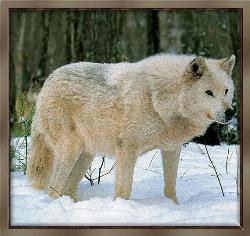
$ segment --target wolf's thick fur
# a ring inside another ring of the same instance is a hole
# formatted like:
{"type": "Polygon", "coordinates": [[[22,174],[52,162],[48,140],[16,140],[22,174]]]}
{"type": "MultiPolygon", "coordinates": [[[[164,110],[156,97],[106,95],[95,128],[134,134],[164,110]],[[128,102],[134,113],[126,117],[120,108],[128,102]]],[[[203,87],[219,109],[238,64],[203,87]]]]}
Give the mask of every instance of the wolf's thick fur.
{"type": "Polygon", "coordinates": [[[235,60],[234,56],[219,60],[191,56],[162,54],[134,63],[103,64],[83,62],[67,65],[55,70],[46,81],[37,100],[36,111],[32,126],[32,145],[28,163],[27,174],[32,183],[41,188],[48,188],[49,195],[56,197],[66,194],[76,199],[77,186],[97,153],[112,155],[116,157],[116,176],[115,193],[116,197],[129,198],[131,192],[134,168],[138,156],[152,149],[160,148],[162,155],[165,185],[164,194],[177,203],[176,190],[176,178],[181,145],[196,136],[202,135],[210,124],[215,121],[222,123],[228,122],[224,111],[230,109],[234,91],[231,75],[235,60]]]}

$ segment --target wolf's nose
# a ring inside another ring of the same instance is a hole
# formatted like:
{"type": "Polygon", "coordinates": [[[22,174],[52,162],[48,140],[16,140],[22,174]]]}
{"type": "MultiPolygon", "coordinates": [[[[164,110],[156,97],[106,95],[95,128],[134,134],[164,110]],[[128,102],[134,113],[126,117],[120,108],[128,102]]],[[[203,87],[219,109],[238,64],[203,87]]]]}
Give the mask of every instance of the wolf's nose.
{"type": "Polygon", "coordinates": [[[234,109],[230,109],[230,108],[226,110],[225,113],[226,116],[229,121],[235,114],[236,113],[234,109]]]}

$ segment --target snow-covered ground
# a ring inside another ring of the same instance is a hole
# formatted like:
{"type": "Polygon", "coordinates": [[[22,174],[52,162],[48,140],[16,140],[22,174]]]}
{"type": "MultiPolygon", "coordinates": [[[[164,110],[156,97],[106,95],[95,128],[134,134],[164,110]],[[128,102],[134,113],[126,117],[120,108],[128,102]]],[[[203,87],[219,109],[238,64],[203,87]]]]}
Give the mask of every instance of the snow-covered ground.
{"type": "MultiPolygon", "coordinates": [[[[80,201],[75,203],[67,195],[55,200],[48,196],[45,191],[35,190],[31,186],[27,181],[25,176],[19,172],[13,172],[11,175],[11,225],[54,225],[75,225],[79,226],[90,225],[151,225],[169,226],[176,225],[239,225],[239,200],[237,196],[236,178],[237,174],[237,157],[235,145],[229,146],[225,145],[212,147],[208,146],[209,153],[220,175],[221,182],[225,193],[225,197],[222,196],[220,187],[212,169],[204,146],[190,143],[182,148],[180,164],[179,164],[177,184],[177,195],[179,199],[179,205],[177,205],[169,199],[164,197],[163,192],[163,180],[161,158],[159,150],[154,150],[138,158],[134,175],[133,190],[130,200],[114,199],[114,179],[115,169],[111,173],[102,177],[99,186],[96,182],[92,187],[86,178],[81,181],[78,191],[80,201]],[[229,147],[229,158],[228,173],[226,173],[225,164],[228,151],[229,147]]],[[[106,158],[105,165],[101,173],[108,172],[114,162],[114,159],[106,158]]],[[[91,168],[99,168],[101,162],[100,158],[96,157],[91,168]]],[[[97,171],[93,175],[97,176],[97,171]]]]}

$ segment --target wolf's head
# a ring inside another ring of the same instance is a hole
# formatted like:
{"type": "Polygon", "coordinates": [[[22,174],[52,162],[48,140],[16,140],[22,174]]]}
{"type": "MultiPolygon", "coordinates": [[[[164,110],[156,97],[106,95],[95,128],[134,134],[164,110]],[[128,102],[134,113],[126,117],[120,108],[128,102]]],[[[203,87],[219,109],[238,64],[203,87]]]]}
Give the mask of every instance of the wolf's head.
{"type": "Polygon", "coordinates": [[[232,101],[234,93],[234,86],[231,78],[232,72],[235,62],[235,56],[233,55],[230,57],[219,60],[209,59],[205,59],[202,57],[197,57],[186,66],[183,76],[183,84],[179,99],[180,103],[180,113],[187,118],[207,125],[213,122],[216,122],[224,124],[229,122],[235,114],[235,112],[232,106],[232,101]]]}

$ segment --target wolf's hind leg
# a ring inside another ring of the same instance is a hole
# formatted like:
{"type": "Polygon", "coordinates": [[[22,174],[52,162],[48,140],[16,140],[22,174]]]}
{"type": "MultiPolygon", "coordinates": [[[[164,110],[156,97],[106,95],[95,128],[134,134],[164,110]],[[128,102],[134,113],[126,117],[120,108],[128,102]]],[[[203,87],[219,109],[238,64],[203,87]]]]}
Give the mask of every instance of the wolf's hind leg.
{"type": "Polygon", "coordinates": [[[164,176],[164,180],[165,184],[164,191],[165,196],[170,198],[171,199],[176,203],[178,203],[178,199],[176,195],[176,181],[178,166],[180,155],[181,148],[179,148],[174,151],[161,151],[163,167],[164,176]]]}
{"type": "Polygon", "coordinates": [[[75,164],[66,183],[67,189],[65,193],[63,194],[71,196],[76,202],[78,199],[76,192],[79,184],[82,179],[87,171],[93,160],[94,156],[87,152],[88,151],[83,151],[75,163],[75,164]]]}
{"type": "Polygon", "coordinates": [[[73,183],[75,178],[70,177],[74,169],[78,171],[77,165],[77,161],[82,153],[83,148],[83,144],[80,137],[71,135],[66,136],[68,137],[62,137],[61,143],[59,141],[54,149],[55,156],[54,160],[52,174],[51,174],[48,186],[48,191],[49,195],[56,198],[68,193],[66,192],[71,188],[70,183],[73,183]]]}

